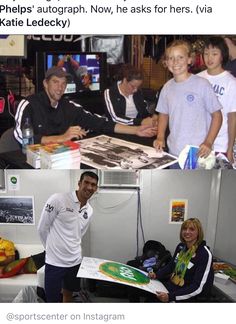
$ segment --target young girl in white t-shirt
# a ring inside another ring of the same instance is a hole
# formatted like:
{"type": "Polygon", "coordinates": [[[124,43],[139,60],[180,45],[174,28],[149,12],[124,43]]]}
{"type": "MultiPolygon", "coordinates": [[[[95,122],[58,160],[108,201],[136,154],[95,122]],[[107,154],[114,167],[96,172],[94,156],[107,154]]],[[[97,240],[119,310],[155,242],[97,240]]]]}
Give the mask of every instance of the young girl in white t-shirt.
{"type": "Polygon", "coordinates": [[[207,39],[204,46],[203,57],[207,69],[199,73],[199,76],[206,78],[211,84],[223,108],[222,110],[223,120],[222,125],[214,143],[214,151],[224,153],[230,162],[233,163],[233,149],[236,133],[236,78],[229,72],[224,69],[224,66],[227,62],[229,58],[229,53],[227,45],[222,37],[215,36],[207,39]]]}

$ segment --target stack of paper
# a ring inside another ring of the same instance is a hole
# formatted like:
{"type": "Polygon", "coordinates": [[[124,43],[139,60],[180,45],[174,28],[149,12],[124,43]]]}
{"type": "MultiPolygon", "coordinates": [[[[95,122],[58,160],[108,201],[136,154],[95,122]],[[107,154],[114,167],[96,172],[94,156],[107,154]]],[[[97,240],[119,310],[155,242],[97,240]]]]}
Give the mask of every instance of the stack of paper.
{"type": "Polygon", "coordinates": [[[41,169],[79,169],[80,167],[80,155],[79,144],[71,141],[68,141],[61,144],[51,144],[45,145],[40,147],[41,169]]]}
{"type": "Polygon", "coordinates": [[[27,148],[27,162],[35,168],[48,169],[80,169],[80,144],[70,141],[68,141],[61,144],[54,143],[45,145],[29,145],[27,148]]]}
{"type": "Polygon", "coordinates": [[[40,168],[40,149],[41,145],[39,144],[32,144],[34,145],[29,145],[27,146],[26,155],[26,162],[35,168],[38,169],[40,168]]]}

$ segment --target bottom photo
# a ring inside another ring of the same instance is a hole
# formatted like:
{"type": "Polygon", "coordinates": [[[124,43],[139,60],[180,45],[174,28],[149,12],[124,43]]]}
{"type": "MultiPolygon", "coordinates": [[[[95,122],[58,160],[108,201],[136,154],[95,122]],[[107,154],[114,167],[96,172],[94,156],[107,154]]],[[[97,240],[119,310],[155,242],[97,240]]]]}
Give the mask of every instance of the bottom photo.
{"type": "Polygon", "coordinates": [[[91,169],[87,170],[0,170],[0,303],[7,303],[156,303],[225,303],[236,302],[236,256],[235,252],[236,240],[235,231],[236,225],[235,208],[236,172],[231,170],[188,171],[170,170],[105,171],[91,169]]]}

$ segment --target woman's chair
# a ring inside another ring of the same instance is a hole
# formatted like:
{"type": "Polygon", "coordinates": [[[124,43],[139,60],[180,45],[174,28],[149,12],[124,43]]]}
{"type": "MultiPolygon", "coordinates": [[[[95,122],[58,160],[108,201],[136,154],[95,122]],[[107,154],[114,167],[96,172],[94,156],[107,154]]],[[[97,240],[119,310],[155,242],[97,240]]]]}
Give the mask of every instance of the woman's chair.
{"type": "Polygon", "coordinates": [[[0,139],[0,153],[8,152],[11,151],[15,151],[21,149],[21,147],[19,143],[18,143],[14,137],[13,131],[14,133],[14,127],[7,129],[2,135],[0,139]]]}

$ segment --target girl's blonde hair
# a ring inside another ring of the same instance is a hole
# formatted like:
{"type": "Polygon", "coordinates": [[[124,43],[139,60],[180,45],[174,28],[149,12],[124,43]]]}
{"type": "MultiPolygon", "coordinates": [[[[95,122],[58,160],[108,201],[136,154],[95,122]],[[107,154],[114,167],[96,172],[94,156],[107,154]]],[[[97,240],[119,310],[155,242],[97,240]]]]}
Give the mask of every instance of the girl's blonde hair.
{"type": "Polygon", "coordinates": [[[196,218],[190,218],[183,222],[181,227],[180,234],[180,241],[183,243],[185,243],[185,239],[184,241],[182,234],[183,230],[190,226],[192,226],[197,229],[198,233],[197,243],[196,241],[195,245],[198,246],[202,243],[204,236],[204,234],[201,222],[196,218]]]}
{"type": "Polygon", "coordinates": [[[167,47],[165,51],[164,59],[166,59],[170,50],[174,48],[175,47],[184,47],[186,51],[188,56],[191,57],[191,51],[192,53],[191,45],[188,41],[182,40],[174,40],[174,41],[170,43],[167,47]]]}

